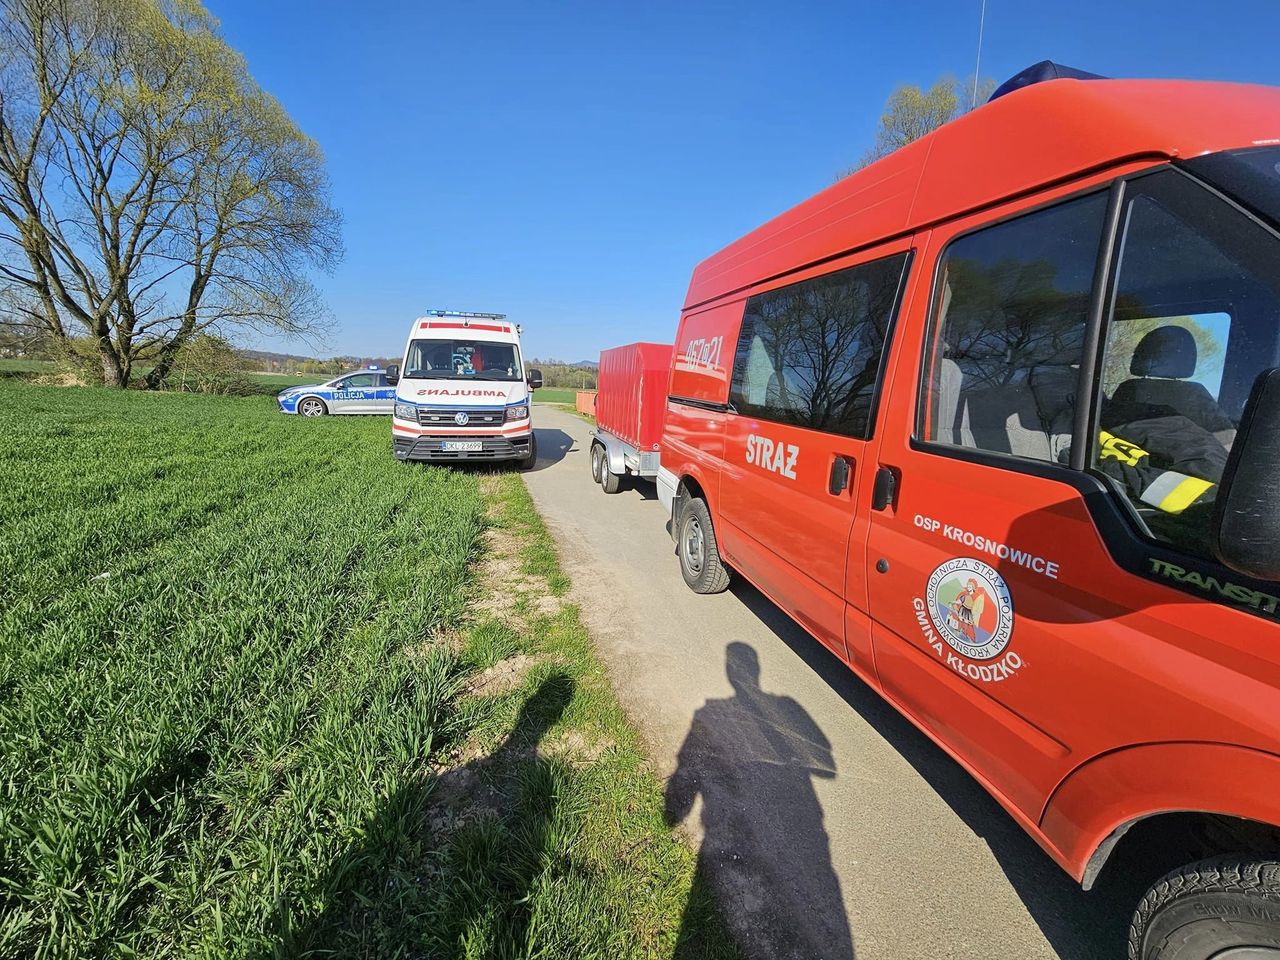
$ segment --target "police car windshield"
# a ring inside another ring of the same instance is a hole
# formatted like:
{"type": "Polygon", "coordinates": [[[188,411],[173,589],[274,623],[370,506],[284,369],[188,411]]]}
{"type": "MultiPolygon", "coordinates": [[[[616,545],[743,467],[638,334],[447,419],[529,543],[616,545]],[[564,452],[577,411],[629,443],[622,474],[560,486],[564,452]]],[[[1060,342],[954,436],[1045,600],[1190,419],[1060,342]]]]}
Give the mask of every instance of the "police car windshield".
{"type": "Polygon", "coordinates": [[[406,355],[404,377],[412,379],[456,379],[518,381],[522,379],[518,352],[514,344],[482,340],[442,339],[419,339],[412,341],[406,355]]]}

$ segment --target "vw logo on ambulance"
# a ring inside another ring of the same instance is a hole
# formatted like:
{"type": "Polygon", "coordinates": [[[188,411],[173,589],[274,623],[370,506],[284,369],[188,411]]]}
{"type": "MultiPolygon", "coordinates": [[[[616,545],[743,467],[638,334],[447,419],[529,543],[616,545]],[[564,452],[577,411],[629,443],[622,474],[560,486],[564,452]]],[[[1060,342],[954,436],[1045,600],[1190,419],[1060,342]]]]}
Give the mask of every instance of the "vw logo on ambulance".
{"type": "Polygon", "coordinates": [[[456,424],[460,426],[465,426],[469,421],[469,415],[463,411],[458,411],[453,418],[456,424]]]}
{"type": "Polygon", "coordinates": [[[930,617],[939,634],[957,652],[971,660],[989,660],[1000,655],[1008,644],[1013,631],[1013,606],[1008,586],[1000,574],[990,565],[973,558],[956,558],[938,566],[928,580],[926,595],[930,617]]]}

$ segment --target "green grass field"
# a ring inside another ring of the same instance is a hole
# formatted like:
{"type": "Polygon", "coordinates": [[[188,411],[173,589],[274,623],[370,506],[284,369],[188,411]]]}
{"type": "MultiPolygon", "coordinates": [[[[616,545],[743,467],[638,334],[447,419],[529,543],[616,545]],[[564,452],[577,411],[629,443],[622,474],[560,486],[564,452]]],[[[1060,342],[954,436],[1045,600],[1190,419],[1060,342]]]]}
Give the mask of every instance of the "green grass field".
{"type": "Polygon", "coordinates": [[[291,386],[317,384],[333,379],[333,375],[323,374],[312,374],[312,375],[248,372],[242,375],[251,382],[262,386],[265,392],[277,392],[291,386]]]}
{"type": "Polygon", "coordinates": [[[661,793],[564,591],[552,544],[517,475],[403,465],[391,458],[385,418],[298,418],[279,415],[270,400],[32,386],[0,383],[0,679],[0,956],[666,957],[695,943],[698,957],[731,953],[706,892],[691,892],[694,856],[666,830],[661,793]]]}
{"type": "Polygon", "coordinates": [[[24,378],[54,372],[57,365],[51,361],[20,358],[0,358],[0,378],[24,378]]]}
{"type": "Polygon", "coordinates": [[[544,388],[534,391],[534,401],[540,403],[566,403],[572,406],[576,400],[577,390],[568,388],[544,388]]]}

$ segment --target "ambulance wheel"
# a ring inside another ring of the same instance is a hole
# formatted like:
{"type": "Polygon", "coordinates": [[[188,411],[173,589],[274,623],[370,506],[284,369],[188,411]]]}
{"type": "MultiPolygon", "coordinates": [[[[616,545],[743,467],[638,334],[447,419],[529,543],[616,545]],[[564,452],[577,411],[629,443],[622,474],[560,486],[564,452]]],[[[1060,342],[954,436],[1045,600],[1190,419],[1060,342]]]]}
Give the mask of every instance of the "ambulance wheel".
{"type": "Polygon", "coordinates": [[[1202,861],[1169,873],[1150,889],[1135,912],[1129,931],[1128,958],[1137,960],[1280,960],[1280,861],[1222,858],[1202,861]]]}
{"type": "Polygon", "coordinates": [[[327,407],[323,401],[315,397],[307,397],[300,402],[297,409],[302,416],[309,417],[325,416],[328,412],[327,407]]]}
{"type": "Polygon", "coordinates": [[[591,464],[591,472],[593,481],[598,484],[602,484],[602,474],[604,470],[604,450],[603,445],[598,442],[593,442],[590,455],[591,464]]]}
{"type": "Polygon", "coordinates": [[[537,457],[536,433],[530,432],[529,453],[524,457],[517,461],[518,470],[529,470],[533,468],[536,463],[537,457]]]}
{"type": "Polygon", "coordinates": [[[701,499],[691,499],[684,506],[680,514],[677,550],[680,560],[681,572],[686,583],[695,593],[708,594],[723,592],[729,584],[731,574],[721,561],[710,515],[706,503],[701,499]]]}

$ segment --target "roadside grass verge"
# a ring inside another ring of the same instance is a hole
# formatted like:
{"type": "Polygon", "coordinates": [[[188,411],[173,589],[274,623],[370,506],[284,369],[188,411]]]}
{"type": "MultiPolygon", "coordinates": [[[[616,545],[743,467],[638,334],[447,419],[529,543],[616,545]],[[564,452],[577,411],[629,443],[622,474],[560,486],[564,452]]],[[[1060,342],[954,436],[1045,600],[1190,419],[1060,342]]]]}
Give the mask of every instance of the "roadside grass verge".
{"type": "Polygon", "coordinates": [[[661,792],[589,646],[549,540],[517,476],[400,465],[390,456],[385,418],[293,418],[265,400],[21,385],[0,388],[0,794],[0,956],[666,957],[680,929],[709,956],[728,955],[727,939],[705,894],[690,895],[694,859],[662,820],[661,792]]]}
{"type": "Polygon", "coordinates": [[[591,424],[595,424],[596,420],[595,416],[577,410],[576,405],[572,402],[568,403],[550,403],[549,406],[560,411],[575,415],[591,424]]]}

